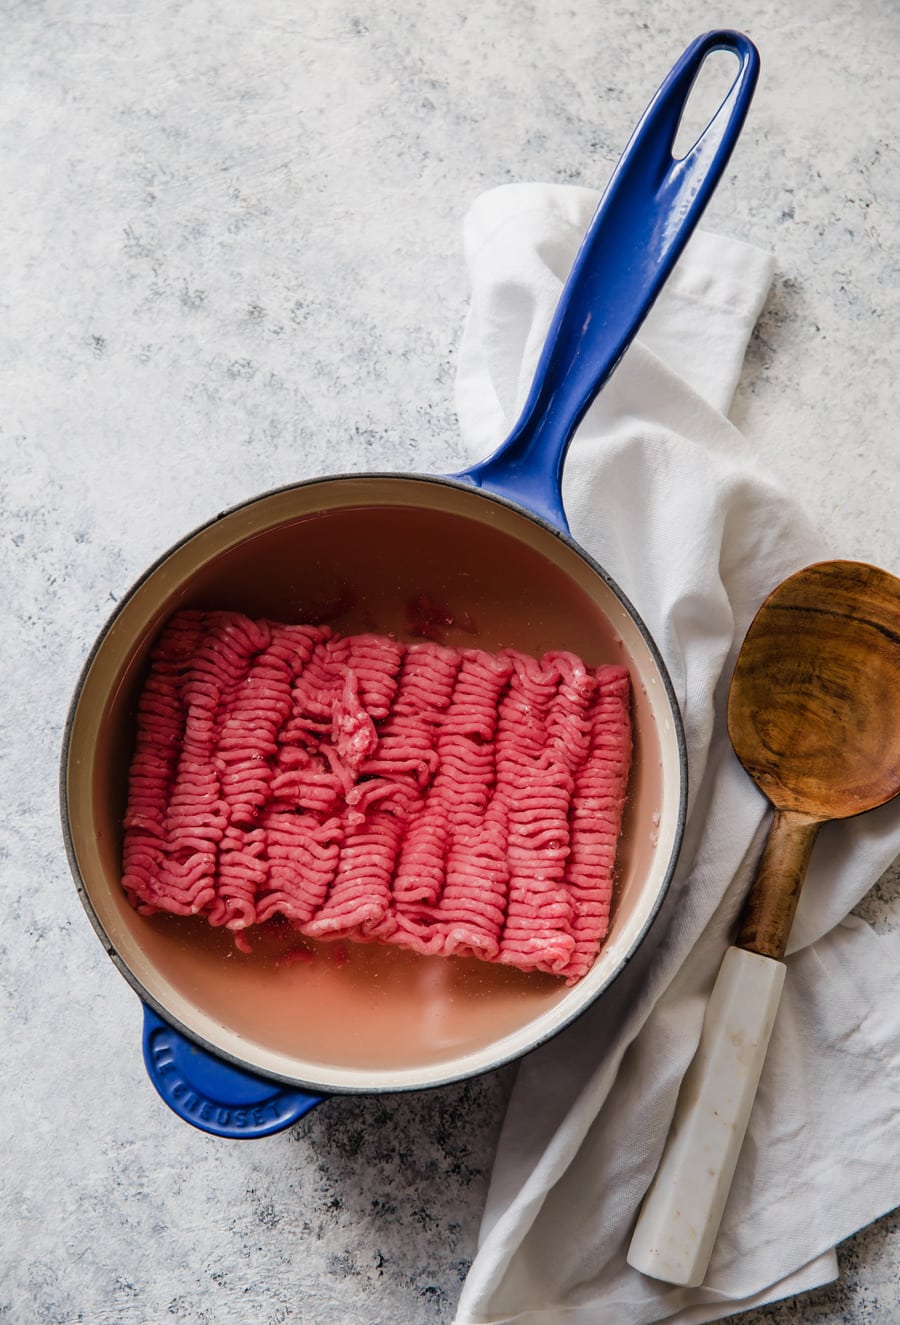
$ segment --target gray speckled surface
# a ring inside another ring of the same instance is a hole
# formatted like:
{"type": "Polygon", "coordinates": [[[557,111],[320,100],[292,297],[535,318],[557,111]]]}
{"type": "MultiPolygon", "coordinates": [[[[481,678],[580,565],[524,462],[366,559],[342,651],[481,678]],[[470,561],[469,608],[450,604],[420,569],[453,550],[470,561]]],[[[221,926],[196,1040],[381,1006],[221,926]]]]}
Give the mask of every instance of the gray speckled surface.
{"type": "MultiPolygon", "coordinates": [[[[4,4],[0,96],[2,538],[3,814],[0,837],[6,919],[0,938],[4,1151],[0,1175],[0,1319],[18,1325],[279,1322],[449,1322],[474,1241],[510,1071],[425,1096],[333,1100],[287,1134],[248,1144],[216,1141],[186,1127],[162,1106],[145,1079],[139,1051],[139,1006],[95,940],[72,886],[58,832],[57,755],[68,700],[87,649],[112,605],[151,559],[216,510],[272,486],[340,468],[450,469],[459,456],[451,385],[467,295],[459,225],[470,200],[495,183],[533,179],[601,185],[656,83],[689,39],[718,21],[745,28],[760,43],[765,71],[749,125],[705,223],[775,250],[779,267],[736,401],[735,420],[830,534],[834,551],[900,571],[894,370],[898,280],[900,14],[894,0],[737,0],[727,9],[686,3],[444,3],[257,0],[247,6],[161,0],[114,9],[98,0],[4,4]]],[[[841,1280],[815,1294],[742,1317],[743,1325],[900,1321],[900,1226],[894,1214],[840,1248],[841,1280]]],[[[900,924],[899,878],[890,872],[862,910],[875,925],[900,924]]]]}

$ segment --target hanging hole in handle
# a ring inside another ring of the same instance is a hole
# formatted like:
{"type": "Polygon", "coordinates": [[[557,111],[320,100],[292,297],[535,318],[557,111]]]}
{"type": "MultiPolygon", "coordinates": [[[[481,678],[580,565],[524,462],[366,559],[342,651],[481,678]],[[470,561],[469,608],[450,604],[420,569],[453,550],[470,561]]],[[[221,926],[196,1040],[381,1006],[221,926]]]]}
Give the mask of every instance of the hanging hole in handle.
{"type": "Polygon", "coordinates": [[[677,129],[672,147],[672,153],[674,161],[680,161],[690,153],[731,92],[740,68],[740,60],[734,52],[722,49],[712,51],[705,57],[695,78],[677,129]]]}

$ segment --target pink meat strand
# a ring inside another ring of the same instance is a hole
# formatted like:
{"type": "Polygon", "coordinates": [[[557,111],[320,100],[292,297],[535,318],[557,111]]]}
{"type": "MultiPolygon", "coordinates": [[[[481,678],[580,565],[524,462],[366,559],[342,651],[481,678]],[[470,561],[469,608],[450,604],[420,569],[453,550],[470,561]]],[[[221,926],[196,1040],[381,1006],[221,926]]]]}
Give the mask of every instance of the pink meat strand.
{"type": "Polygon", "coordinates": [[[496,653],[374,635],[342,636],[326,625],[281,625],[226,612],[183,611],[172,618],[157,641],[139,702],[124,834],[123,888],[137,910],[199,916],[233,931],[239,946],[246,947],[246,930],[279,917],[306,937],[392,943],[424,954],[465,955],[578,980],[589,970],[609,929],[617,850],[632,758],[631,682],[624,666],[587,667],[575,654],[556,651],[537,658],[509,648],[496,653]]]}

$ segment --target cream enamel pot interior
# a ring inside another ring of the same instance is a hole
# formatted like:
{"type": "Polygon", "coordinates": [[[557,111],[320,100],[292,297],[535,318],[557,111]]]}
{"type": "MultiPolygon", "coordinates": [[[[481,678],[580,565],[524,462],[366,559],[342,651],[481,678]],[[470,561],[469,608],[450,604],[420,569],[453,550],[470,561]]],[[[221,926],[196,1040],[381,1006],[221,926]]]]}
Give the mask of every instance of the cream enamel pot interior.
{"type": "Polygon", "coordinates": [[[633,605],[569,535],[560,493],[564,454],[581,418],[636,332],[681,251],[727,162],[749,106],[758,73],[756,48],[741,34],[714,31],[692,43],[652,100],[605,192],[563,293],[524,412],[509,440],[486,462],[451,478],[390,474],[350,475],[311,480],[265,494],[216,518],[165,554],[128,593],[101,634],[81,675],[67,724],[61,774],[63,827],[73,875],[90,919],[110,956],[146,1005],[144,1060],[159,1093],[178,1114],[203,1130],[237,1138],[263,1135],[287,1126],[329,1093],[423,1089],[480,1073],[524,1054],[567,1025],[605,990],[636,950],[661,904],[677,859],[685,816],[687,777],[681,717],[663,659],[633,605]],[[370,945],[325,946],[314,962],[290,961],[290,950],[254,940],[252,955],[237,953],[229,935],[198,920],[139,916],[119,886],[122,825],[137,700],[154,640],[170,614],[184,607],[226,608],[283,621],[311,620],[327,608],[336,629],[408,633],[407,603],[425,594],[446,605],[463,627],[449,627],[447,642],[485,648],[572,649],[591,663],[625,661],[634,689],[635,760],[620,848],[611,932],[590,972],[575,986],[469,959],[428,958],[370,945]],[[739,68],[722,104],[688,154],[676,161],[671,148],[696,75],[713,49],[735,54],[739,68]]]}

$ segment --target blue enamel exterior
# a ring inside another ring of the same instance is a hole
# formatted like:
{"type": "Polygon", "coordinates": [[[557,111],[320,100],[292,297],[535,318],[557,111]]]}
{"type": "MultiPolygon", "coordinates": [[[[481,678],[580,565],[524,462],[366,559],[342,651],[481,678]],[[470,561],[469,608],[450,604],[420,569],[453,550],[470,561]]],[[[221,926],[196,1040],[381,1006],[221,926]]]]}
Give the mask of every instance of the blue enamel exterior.
{"type": "MultiPolygon", "coordinates": [[[[668,75],[642,118],[605,191],[563,291],[522,415],[508,438],[491,457],[454,477],[510,500],[568,534],[561,489],[565,453],[582,418],[639,329],[697,223],[727,163],[746,116],[758,76],[759,58],[755,46],[741,32],[713,31],[694,41],[668,75]],[[690,92],[704,59],[715,50],[732,51],[740,61],[735,80],[714,116],[686,156],[676,160],[671,151],[690,92]]],[[[185,1121],[216,1136],[245,1139],[269,1135],[292,1125],[328,1096],[307,1094],[231,1066],[198,1047],[145,1006],[144,1057],[149,1076],[163,1100],[185,1121]]]]}
{"type": "Polygon", "coordinates": [[[323,1096],[280,1087],[277,1083],[240,1070],[209,1054],[172,1028],[145,1004],[144,1008],[143,1053],[148,1075],[164,1102],[185,1121],[211,1134],[232,1139],[251,1139],[270,1135],[292,1125],[323,1100],[323,1096]]]}

